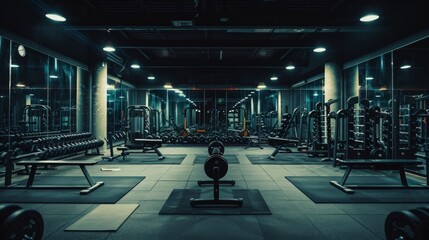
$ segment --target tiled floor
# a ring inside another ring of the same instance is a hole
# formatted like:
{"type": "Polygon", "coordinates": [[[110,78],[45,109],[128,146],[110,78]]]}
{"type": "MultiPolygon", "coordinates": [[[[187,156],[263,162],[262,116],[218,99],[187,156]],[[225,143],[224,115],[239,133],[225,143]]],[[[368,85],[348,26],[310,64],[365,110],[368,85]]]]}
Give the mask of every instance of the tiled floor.
{"type": "MultiPolygon", "coordinates": [[[[263,154],[268,156],[272,151],[272,147],[264,146],[263,150],[256,148],[243,149],[243,146],[233,146],[225,148],[227,154],[236,154],[241,164],[230,164],[228,172],[224,179],[234,179],[238,183],[233,188],[244,189],[259,189],[273,215],[220,216],[204,215],[159,215],[158,213],[173,188],[198,188],[196,181],[206,179],[202,164],[192,164],[196,154],[206,154],[207,148],[202,147],[164,147],[160,150],[165,154],[188,154],[181,165],[108,165],[109,168],[119,168],[120,171],[105,172],[100,170],[102,165],[89,166],[90,173],[94,176],[145,176],[147,177],[117,203],[139,203],[139,207],[120,228],[117,232],[64,232],[65,228],[96,207],[96,204],[19,204],[26,208],[34,208],[42,213],[46,225],[44,239],[151,239],[247,239],[300,239],[339,239],[358,240],[384,239],[384,219],[391,210],[409,209],[421,206],[423,204],[318,204],[314,203],[284,178],[287,176],[342,176],[343,170],[327,165],[252,165],[244,154],[263,154]]],[[[48,171],[42,174],[56,175],[81,176],[80,169],[62,167],[54,171],[48,171]]]]}

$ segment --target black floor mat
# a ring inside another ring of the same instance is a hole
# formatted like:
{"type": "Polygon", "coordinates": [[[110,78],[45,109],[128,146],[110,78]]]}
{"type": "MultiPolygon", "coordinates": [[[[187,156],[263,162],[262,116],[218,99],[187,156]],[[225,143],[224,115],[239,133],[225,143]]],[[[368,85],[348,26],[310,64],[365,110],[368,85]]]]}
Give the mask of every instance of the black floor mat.
{"type": "MultiPolygon", "coordinates": [[[[238,164],[240,163],[237,157],[237,155],[223,155],[223,156],[227,161],[230,164],[238,164]]],[[[195,159],[193,163],[196,164],[204,164],[206,160],[209,156],[208,154],[206,155],[196,155],[195,159]]]]}
{"type": "Polygon", "coordinates": [[[323,158],[315,157],[308,157],[308,155],[304,153],[281,153],[276,156],[274,160],[269,159],[269,155],[246,155],[246,156],[252,164],[287,164],[291,165],[298,164],[326,164],[330,162],[322,162],[321,159],[323,158]]]}
{"type": "Polygon", "coordinates": [[[150,153],[151,154],[143,153],[134,153],[129,155],[125,158],[125,160],[124,161],[122,157],[119,157],[111,161],[107,160],[102,160],[97,163],[100,164],[181,164],[181,163],[187,155],[185,154],[166,154],[164,159],[160,160],[158,159],[158,155],[150,153]]]}
{"type": "MultiPolygon", "coordinates": [[[[378,189],[354,189],[354,194],[348,194],[329,184],[331,180],[341,181],[341,177],[323,177],[319,176],[315,177],[305,177],[301,176],[291,177],[285,177],[315,203],[429,203],[429,189],[423,187],[416,189],[415,188],[409,189],[388,188],[378,189]]],[[[350,176],[347,181],[347,185],[355,184],[360,185],[400,185],[400,181],[399,177],[381,176],[350,176]]],[[[417,181],[408,180],[409,185],[417,185],[417,181]]]]}
{"type": "MultiPolygon", "coordinates": [[[[119,200],[146,177],[104,177],[93,177],[94,181],[104,181],[104,185],[87,195],[80,195],[80,189],[66,189],[62,188],[50,189],[25,189],[7,188],[0,189],[0,202],[3,203],[92,203],[96,204],[109,203],[115,203],[119,200]]],[[[89,185],[84,176],[79,177],[71,176],[36,176],[34,186],[47,185],[56,185],[73,186],[80,185],[84,186],[89,185]]],[[[25,186],[26,181],[20,181],[18,187],[25,186]]]]}
{"type": "Polygon", "coordinates": [[[213,188],[208,188],[203,190],[199,189],[174,189],[163,206],[159,214],[193,215],[270,215],[271,213],[258,189],[220,189],[220,198],[243,198],[243,206],[239,208],[233,207],[192,208],[190,204],[190,198],[203,198],[208,199],[213,198],[213,188]]]}

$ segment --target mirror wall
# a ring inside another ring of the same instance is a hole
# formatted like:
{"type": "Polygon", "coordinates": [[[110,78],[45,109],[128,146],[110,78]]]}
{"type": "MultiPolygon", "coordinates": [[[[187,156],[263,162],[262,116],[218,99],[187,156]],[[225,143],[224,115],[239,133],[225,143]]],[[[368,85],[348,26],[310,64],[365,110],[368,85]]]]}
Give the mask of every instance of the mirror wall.
{"type": "MultiPolygon", "coordinates": [[[[45,135],[53,133],[66,132],[76,132],[76,77],[77,79],[76,67],[50,56],[0,36],[0,135],[7,136],[9,142],[10,140],[9,136],[16,134],[34,134],[45,135]]],[[[7,141],[3,137],[1,141],[7,141]]]]}

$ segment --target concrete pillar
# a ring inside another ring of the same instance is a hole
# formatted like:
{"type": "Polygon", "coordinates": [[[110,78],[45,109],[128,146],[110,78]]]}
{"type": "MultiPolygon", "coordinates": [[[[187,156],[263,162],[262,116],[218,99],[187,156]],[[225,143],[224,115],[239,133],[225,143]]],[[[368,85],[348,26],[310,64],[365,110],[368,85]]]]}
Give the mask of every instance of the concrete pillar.
{"type": "Polygon", "coordinates": [[[77,67],[76,76],[76,132],[85,132],[90,131],[90,119],[89,115],[90,109],[91,98],[89,97],[91,92],[90,84],[90,80],[83,69],[77,67]]]}
{"type": "MultiPolygon", "coordinates": [[[[99,139],[103,139],[107,137],[107,68],[107,62],[100,62],[96,64],[93,73],[93,79],[92,90],[93,88],[92,97],[93,101],[92,106],[92,130],[93,136],[99,139]]],[[[104,145],[104,148],[99,150],[105,151],[103,150],[106,149],[106,145],[104,145]]]]}
{"type": "MultiPolygon", "coordinates": [[[[341,65],[337,63],[330,62],[325,64],[325,68],[324,75],[325,81],[324,90],[325,88],[324,102],[326,102],[330,99],[340,99],[341,101],[342,73],[342,69],[341,65]]],[[[337,111],[341,108],[340,104],[335,104],[331,105],[331,111],[337,111]]]]}

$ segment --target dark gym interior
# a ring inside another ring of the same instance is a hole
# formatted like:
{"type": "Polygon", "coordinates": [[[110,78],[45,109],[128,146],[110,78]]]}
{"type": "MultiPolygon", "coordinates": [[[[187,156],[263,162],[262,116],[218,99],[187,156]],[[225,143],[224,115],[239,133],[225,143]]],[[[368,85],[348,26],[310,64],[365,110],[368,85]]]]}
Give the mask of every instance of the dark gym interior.
{"type": "Polygon", "coordinates": [[[429,123],[429,16],[425,1],[367,0],[354,1],[334,0],[172,0],[160,1],[138,0],[5,0],[0,5],[0,239],[276,239],[429,240],[429,123]]]}

